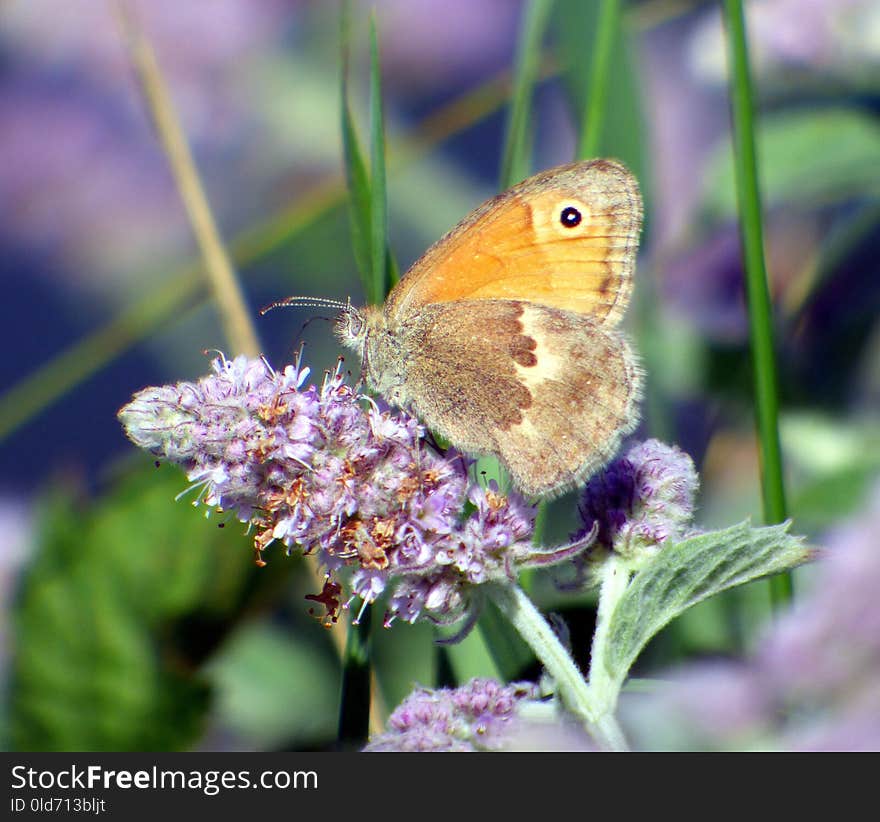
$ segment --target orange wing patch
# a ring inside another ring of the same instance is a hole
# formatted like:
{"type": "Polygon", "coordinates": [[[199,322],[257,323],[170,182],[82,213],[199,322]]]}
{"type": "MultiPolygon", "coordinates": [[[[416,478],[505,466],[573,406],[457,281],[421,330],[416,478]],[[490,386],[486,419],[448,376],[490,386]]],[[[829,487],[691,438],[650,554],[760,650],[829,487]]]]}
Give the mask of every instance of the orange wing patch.
{"type": "Polygon", "coordinates": [[[625,168],[615,163],[603,160],[571,165],[547,175],[539,175],[484,204],[433,246],[407,273],[389,297],[386,309],[390,318],[401,320],[425,304],[467,300],[505,299],[521,300],[592,316],[605,326],[618,323],[630,296],[643,207],[636,182],[625,168]]]}

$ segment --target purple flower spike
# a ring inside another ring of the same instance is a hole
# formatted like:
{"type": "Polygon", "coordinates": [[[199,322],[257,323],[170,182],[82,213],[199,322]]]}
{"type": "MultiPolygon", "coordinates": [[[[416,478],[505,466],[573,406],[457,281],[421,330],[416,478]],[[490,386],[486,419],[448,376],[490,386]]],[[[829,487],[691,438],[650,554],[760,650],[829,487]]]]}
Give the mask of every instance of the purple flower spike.
{"type": "Polygon", "coordinates": [[[503,496],[495,486],[468,485],[468,461],[456,453],[440,454],[423,444],[423,428],[408,414],[394,415],[358,394],[346,383],[340,367],[326,375],[320,388],[305,384],[309,371],[298,362],[277,373],[264,361],[221,356],[212,363],[214,373],[196,382],[145,389],[118,413],[128,435],[140,447],[183,466],[198,495],[196,502],[231,512],[253,528],[257,562],[264,565],[263,554],[273,542],[314,555],[328,578],[323,591],[310,598],[326,607],[328,620],[335,621],[343,601],[340,573],[349,568],[351,592],[368,604],[390,592],[386,625],[399,618],[409,622],[424,617],[443,624],[472,623],[481,598],[474,595],[476,586],[490,582],[514,582],[520,566],[559,563],[587,547],[584,541],[550,550],[531,545],[535,510],[517,496],[503,496]],[[467,502],[474,510],[463,518],[467,502]]]}

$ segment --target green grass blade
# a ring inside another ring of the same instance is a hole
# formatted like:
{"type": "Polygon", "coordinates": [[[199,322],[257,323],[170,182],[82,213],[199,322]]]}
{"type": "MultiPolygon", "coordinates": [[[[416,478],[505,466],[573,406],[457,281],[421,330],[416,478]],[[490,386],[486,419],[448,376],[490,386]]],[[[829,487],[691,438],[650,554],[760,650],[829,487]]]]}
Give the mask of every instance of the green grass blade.
{"type": "Polygon", "coordinates": [[[369,185],[365,168],[348,106],[343,102],[343,142],[347,188],[348,188],[351,235],[354,256],[366,290],[368,289],[369,275],[371,268],[369,185]]]}
{"type": "Polygon", "coordinates": [[[614,11],[603,3],[585,3],[580,0],[556,0],[553,22],[554,50],[558,55],[564,87],[570,100],[577,135],[576,158],[583,159],[598,157],[613,157],[625,163],[640,181],[647,214],[651,213],[650,169],[646,122],[643,107],[643,81],[638,64],[637,47],[631,30],[634,26],[632,12],[616,0],[607,5],[623,7],[614,11]]]}
{"type": "Polygon", "coordinates": [[[586,104],[584,108],[577,153],[578,159],[590,159],[599,154],[607,105],[609,82],[613,51],[620,25],[620,0],[604,0],[600,4],[593,50],[586,104]]]}
{"type": "Polygon", "coordinates": [[[346,2],[342,6],[340,32],[341,62],[341,122],[345,175],[349,198],[350,223],[353,252],[363,284],[366,298],[370,303],[375,303],[382,295],[372,291],[371,209],[370,188],[366,165],[349,104],[348,88],[350,40],[350,3],[346,2]]]}
{"type": "Polygon", "coordinates": [[[378,40],[374,15],[370,23],[370,142],[371,168],[370,178],[371,230],[371,295],[378,295],[378,299],[370,300],[375,304],[381,304],[388,289],[387,252],[387,201],[383,107],[378,40]]]}
{"type": "MultiPolygon", "coordinates": [[[[742,0],[724,0],[724,13],[728,42],[735,173],[749,317],[752,359],[754,374],[756,413],[759,438],[764,521],[769,524],[784,521],[786,509],[778,420],[778,393],[771,307],[764,254],[761,203],[758,181],[753,116],[754,110],[742,0]]],[[[771,596],[778,605],[791,597],[791,580],[788,574],[771,579],[771,596]]]]}
{"type": "Polygon", "coordinates": [[[508,118],[500,174],[500,187],[504,190],[528,176],[530,169],[529,155],[530,151],[529,123],[533,90],[540,70],[541,46],[554,0],[530,0],[526,7],[517,50],[511,106],[508,118]]]}
{"type": "Polygon", "coordinates": [[[222,238],[180,120],[173,103],[170,92],[149,39],[130,9],[120,1],[116,8],[125,36],[130,59],[140,83],[147,109],[168,162],[178,192],[203,259],[205,275],[214,293],[220,317],[227,340],[234,352],[256,357],[261,349],[239,279],[230,255],[222,238]]]}

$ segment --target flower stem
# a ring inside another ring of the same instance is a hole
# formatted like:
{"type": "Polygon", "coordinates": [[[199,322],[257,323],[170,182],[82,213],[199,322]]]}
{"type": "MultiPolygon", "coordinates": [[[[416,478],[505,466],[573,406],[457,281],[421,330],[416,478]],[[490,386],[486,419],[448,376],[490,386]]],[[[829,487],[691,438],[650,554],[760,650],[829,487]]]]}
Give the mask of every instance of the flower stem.
{"type": "Polygon", "coordinates": [[[616,557],[610,556],[605,562],[601,572],[601,578],[596,627],[591,650],[591,660],[588,682],[594,699],[600,707],[601,711],[612,714],[616,708],[621,682],[610,676],[605,662],[608,645],[608,633],[612,615],[629,582],[630,572],[616,557]]]}
{"type": "Polygon", "coordinates": [[[490,595],[497,606],[508,618],[556,682],[561,697],[568,709],[581,718],[594,740],[605,749],[616,751],[624,751],[628,749],[626,741],[612,713],[603,710],[603,706],[598,703],[572,658],[549,625],[532,602],[517,585],[489,585],[490,595]]]}

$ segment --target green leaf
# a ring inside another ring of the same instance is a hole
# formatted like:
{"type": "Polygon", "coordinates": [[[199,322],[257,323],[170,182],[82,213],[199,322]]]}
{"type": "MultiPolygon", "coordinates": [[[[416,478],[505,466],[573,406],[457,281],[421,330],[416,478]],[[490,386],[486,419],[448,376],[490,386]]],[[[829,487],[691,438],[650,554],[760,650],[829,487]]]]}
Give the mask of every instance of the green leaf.
{"type": "MultiPolygon", "coordinates": [[[[880,196],[880,128],[874,118],[855,109],[836,108],[816,111],[807,109],[765,115],[758,120],[756,132],[762,196],[765,206],[770,208],[788,204],[813,207],[851,198],[880,196]]],[[[726,140],[713,152],[706,166],[704,207],[710,217],[724,219],[732,217],[736,212],[734,173],[730,143],[726,140]]]]}
{"type": "Polygon", "coordinates": [[[473,630],[464,639],[457,643],[445,646],[453,672],[458,683],[463,683],[474,677],[487,677],[501,680],[505,678],[504,672],[500,668],[496,661],[496,656],[484,631],[480,630],[473,630]]]}
{"type": "Polygon", "coordinates": [[[485,605],[478,624],[478,629],[502,677],[507,681],[522,677],[526,668],[534,662],[534,654],[518,633],[490,599],[485,605]]]}
{"type": "Polygon", "coordinates": [[[375,671],[386,711],[390,712],[397,705],[411,692],[414,683],[430,686],[436,683],[435,674],[438,651],[446,650],[434,644],[435,627],[423,621],[411,624],[398,620],[392,630],[378,629],[372,637],[372,648],[375,671]]]}
{"type": "Polygon", "coordinates": [[[800,538],[787,534],[790,523],[758,528],[745,522],[729,528],[697,535],[665,548],[633,577],[611,616],[604,655],[607,677],[618,683],[622,682],[638,655],[652,637],[673,619],[695,604],[722,591],[764,576],[787,570],[808,560],[812,554],[800,538]]]}
{"type": "Polygon", "coordinates": [[[394,287],[400,280],[400,273],[398,264],[389,247],[386,253],[386,282],[389,289],[394,287]]]}
{"type": "Polygon", "coordinates": [[[371,221],[369,184],[355,129],[347,103],[343,103],[343,142],[347,185],[349,194],[349,209],[352,246],[355,260],[364,285],[365,293],[370,297],[371,246],[370,239],[370,225],[371,221]]]}

